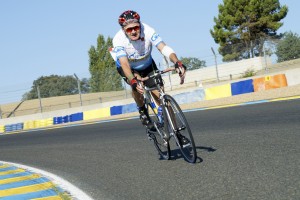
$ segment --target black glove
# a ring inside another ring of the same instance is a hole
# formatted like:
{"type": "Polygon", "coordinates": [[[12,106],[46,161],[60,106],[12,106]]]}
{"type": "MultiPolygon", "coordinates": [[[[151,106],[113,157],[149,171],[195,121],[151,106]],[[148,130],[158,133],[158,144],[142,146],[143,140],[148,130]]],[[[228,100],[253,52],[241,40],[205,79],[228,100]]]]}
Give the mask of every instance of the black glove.
{"type": "Polygon", "coordinates": [[[179,69],[178,68],[180,69],[180,73],[178,74],[181,74],[181,69],[179,68],[183,68],[185,71],[187,69],[185,65],[180,61],[177,61],[175,64],[175,69],[179,69]]]}
{"type": "Polygon", "coordinates": [[[136,77],[134,77],[130,82],[130,84],[132,88],[132,90],[137,91],[137,86],[138,82],[136,77]]]}
{"type": "Polygon", "coordinates": [[[183,74],[182,72],[184,68],[184,71],[186,71],[187,68],[186,67],[181,61],[177,61],[175,64],[175,69],[179,69],[175,71],[179,71],[180,83],[181,84],[185,83],[184,82],[185,77],[185,73],[183,74]]]}

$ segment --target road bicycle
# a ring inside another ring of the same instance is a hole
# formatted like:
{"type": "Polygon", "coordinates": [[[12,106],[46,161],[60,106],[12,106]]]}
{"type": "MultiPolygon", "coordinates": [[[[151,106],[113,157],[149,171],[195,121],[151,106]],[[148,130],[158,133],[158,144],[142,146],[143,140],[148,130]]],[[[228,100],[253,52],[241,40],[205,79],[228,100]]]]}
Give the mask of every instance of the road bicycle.
{"type": "Polygon", "coordinates": [[[170,139],[173,137],[177,146],[180,150],[185,160],[191,163],[195,163],[197,158],[196,148],[191,130],[187,121],[180,107],[174,98],[164,92],[162,74],[175,70],[175,68],[169,68],[163,71],[157,70],[151,75],[142,79],[141,81],[144,81],[148,79],[153,79],[156,85],[150,88],[142,84],[141,85],[144,90],[144,102],[149,113],[152,122],[156,130],[156,132],[148,128],[146,130],[149,139],[153,141],[154,145],[163,159],[169,160],[171,158],[170,143],[170,139]],[[156,102],[153,92],[158,90],[158,97],[156,102]],[[162,112],[162,116],[157,112],[160,105],[162,112]],[[182,137],[186,138],[188,142],[182,143],[182,137]]]}

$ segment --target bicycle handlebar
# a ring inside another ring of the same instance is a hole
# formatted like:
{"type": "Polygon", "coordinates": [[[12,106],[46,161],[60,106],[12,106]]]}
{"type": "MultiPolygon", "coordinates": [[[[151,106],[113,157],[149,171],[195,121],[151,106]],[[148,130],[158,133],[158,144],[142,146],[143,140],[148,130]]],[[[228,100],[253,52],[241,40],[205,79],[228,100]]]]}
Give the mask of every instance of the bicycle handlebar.
{"type": "Polygon", "coordinates": [[[141,82],[148,80],[149,78],[153,78],[157,76],[158,75],[160,75],[171,71],[175,71],[177,69],[173,68],[168,68],[164,70],[156,70],[154,74],[149,76],[147,76],[143,78],[142,77],[140,81],[143,81],[141,82]]]}

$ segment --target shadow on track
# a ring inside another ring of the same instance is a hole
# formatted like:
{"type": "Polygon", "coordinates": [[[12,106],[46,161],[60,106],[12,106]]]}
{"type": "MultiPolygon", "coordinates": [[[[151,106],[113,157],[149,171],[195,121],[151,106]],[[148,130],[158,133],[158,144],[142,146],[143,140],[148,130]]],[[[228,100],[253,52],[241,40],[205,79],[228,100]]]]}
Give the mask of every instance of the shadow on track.
{"type": "MultiPolygon", "coordinates": [[[[184,158],[180,150],[181,149],[175,149],[171,150],[171,156],[170,160],[184,159],[184,158]]],[[[208,152],[214,152],[218,149],[212,147],[198,146],[196,146],[196,150],[197,149],[208,152]]],[[[196,162],[196,163],[200,163],[204,161],[203,160],[202,158],[198,156],[196,162]]],[[[163,158],[159,158],[162,160],[163,160],[163,158]]],[[[198,155],[198,152],[197,153],[198,155]]]]}

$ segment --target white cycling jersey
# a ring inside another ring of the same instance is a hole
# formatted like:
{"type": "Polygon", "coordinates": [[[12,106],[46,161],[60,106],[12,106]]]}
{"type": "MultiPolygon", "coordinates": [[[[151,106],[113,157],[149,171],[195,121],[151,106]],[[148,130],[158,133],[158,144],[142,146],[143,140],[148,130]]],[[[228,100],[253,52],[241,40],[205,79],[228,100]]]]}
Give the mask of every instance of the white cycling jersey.
{"type": "Polygon", "coordinates": [[[152,64],[152,55],[151,57],[152,46],[156,46],[163,41],[161,37],[156,33],[154,29],[146,24],[141,23],[141,32],[140,39],[135,41],[131,41],[125,34],[122,29],[114,36],[113,41],[113,49],[110,50],[111,55],[116,62],[117,67],[121,67],[121,66],[118,60],[121,57],[125,56],[128,58],[131,68],[134,70],[140,71],[146,68],[152,64]]]}

